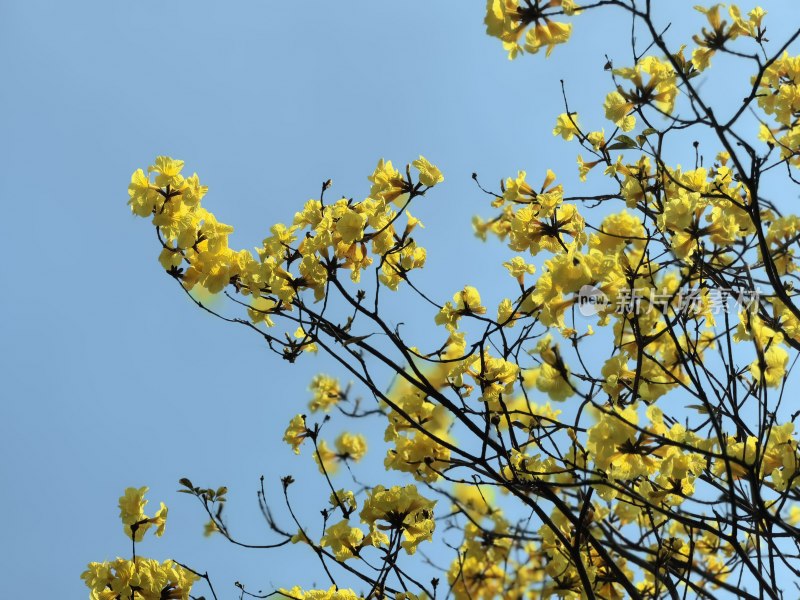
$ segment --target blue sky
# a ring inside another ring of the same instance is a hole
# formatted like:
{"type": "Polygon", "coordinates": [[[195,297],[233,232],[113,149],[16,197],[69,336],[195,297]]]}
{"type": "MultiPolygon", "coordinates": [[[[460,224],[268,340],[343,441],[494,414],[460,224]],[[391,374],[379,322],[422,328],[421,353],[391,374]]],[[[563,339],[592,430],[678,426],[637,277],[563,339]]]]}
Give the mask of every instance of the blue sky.
{"type": "MultiPolygon", "coordinates": [[[[10,0],[0,7],[0,59],[5,80],[0,92],[0,193],[6,225],[0,269],[0,370],[4,380],[0,419],[0,479],[3,483],[2,597],[40,596],[41,581],[67,598],[86,594],[79,576],[88,561],[128,555],[115,502],[126,486],[150,485],[150,500],[171,506],[166,537],[143,545],[142,552],[158,558],[172,557],[212,573],[221,597],[233,597],[235,578],[257,588],[313,583],[311,556],[295,548],[269,553],[240,551],[218,539],[202,539],[203,514],[190,498],[175,493],[177,479],[186,475],[200,485],[228,485],[232,528],[254,543],[271,541],[259,520],[255,492],[261,473],[274,485],[284,473],[311,473],[308,455],[297,459],[279,440],[289,418],[305,407],[309,378],[318,371],[336,372],[324,358],[305,360],[289,369],[251,335],[214,320],[194,308],[156,263],[157,244],[147,222],[133,217],[125,205],[129,174],[162,153],[179,158],[211,188],[205,203],[222,220],[237,227],[231,245],[256,247],[275,221],[285,221],[331,177],[334,195],[362,198],[370,191],[366,177],[381,156],[404,165],[422,153],[440,166],[447,181],[414,209],[427,227],[416,237],[429,250],[429,264],[419,281],[443,301],[465,284],[475,284],[491,298],[515,293],[499,265],[512,254],[497,244],[482,244],[472,237],[470,219],[491,210],[469,177],[474,170],[489,187],[524,168],[538,182],[548,167],[576,186],[575,147],[552,138],[554,119],[563,109],[558,80],[563,77],[572,106],[593,129],[605,126],[599,107],[611,84],[603,68],[605,52],[620,66],[629,60],[628,29],[611,18],[575,19],[575,40],[545,61],[543,55],[508,62],[498,42],[484,35],[483,2],[236,2],[57,2],[10,0]]],[[[777,41],[795,20],[788,2],[767,2],[769,37],[777,41]]],[[[725,102],[733,72],[720,58],[720,76],[706,85],[707,92],[725,102]]],[[[680,11],[692,2],[668,2],[676,31],[684,20],[699,28],[701,16],[680,11]]],[[[397,313],[423,335],[428,315],[397,313]]],[[[371,456],[364,473],[382,477],[381,456],[371,456]]],[[[313,515],[318,499],[297,500],[313,515]]]]}

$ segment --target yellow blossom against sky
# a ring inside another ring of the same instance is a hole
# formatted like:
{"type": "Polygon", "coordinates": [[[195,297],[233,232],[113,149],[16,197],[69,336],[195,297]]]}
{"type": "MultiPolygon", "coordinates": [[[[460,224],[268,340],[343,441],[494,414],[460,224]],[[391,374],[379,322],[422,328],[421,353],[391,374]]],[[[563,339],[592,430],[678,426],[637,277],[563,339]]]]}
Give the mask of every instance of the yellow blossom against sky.
{"type": "MultiPolygon", "coordinates": [[[[569,14],[520,24],[496,2],[453,7],[420,0],[366,4],[345,17],[335,4],[311,1],[301,17],[292,4],[141,1],[135,8],[94,0],[79,4],[10,0],[0,20],[0,46],[8,85],[0,98],[3,138],[1,191],[8,224],[0,348],[5,386],[0,417],[4,477],[16,487],[4,502],[10,519],[0,558],[14,576],[4,590],[11,597],[24,597],[46,563],[54,586],[71,598],[108,577],[124,580],[132,539],[119,533],[119,511],[130,522],[146,521],[133,534],[155,583],[189,578],[169,558],[211,568],[227,590],[237,578],[296,592],[297,598],[352,597],[306,578],[304,544],[289,545],[269,558],[234,553],[214,530],[188,496],[174,493],[179,476],[227,484],[240,527],[260,543],[262,519],[253,502],[261,473],[276,492],[281,477],[301,467],[316,476],[313,445],[295,420],[289,445],[280,440],[294,417],[305,413],[310,427],[363,396],[333,364],[307,352],[293,365],[272,359],[261,341],[219,326],[159,271],[179,267],[175,249],[194,245],[195,225],[204,233],[187,280],[197,301],[215,311],[233,306],[220,293],[236,269],[253,265],[240,250],[263,247],[240,291],[275,282],[276,300],[246,298],[242,316],[260,328],[277,327],[275,311],[298,291],[281,284],[280,268],[305,278],[311,298],[323,293],[328,279],[319,259],[324,245],[341,259],[348,286],[377,264],[391,242],[384,228],[389,210],[401,215],[394,231],[415,241],[385,260],[380,274],[388,308],[410,337],[435,332],[450,359],[465,351],[469,339],[452,329],[495,318],[519,332],[520,312],[538,310],[553,333],[518,370],[494,348],[435,376],[441,389],[451,384],[482,409],[496,410],[508,391],[510,416],[534,431],[575,416],[570,404],[582,383],[567,355],[575,291],[602,272],[598,287],[610,298],[622,296],[621,265],[607,259],[623,246],[644,256],[641,221],[632,217],[657,166],[653,161],[603,162],[618,123],[635,145],[644,125],[634,109],[648,95],[668,114],[686,100],[660,56],[630,61],[628,22],[577,14],[570,2],[553,4],[569,14]],[[614,178],[623,184],[627,203],[590,220],[568,200],[583,178],[590,187],[614,178]],[[133,183],[135,213],[146,215],[159,200],[148,179],[181,190],[181,201],[157,216],[169,244],[166,251],[143,233],[142,220],[127,214],[125,185],[133,183]],[[403,273],[450,305],[435,326],[436,312],[409,310],[403,273]],[[434,189],[422,202],[403,209],[406,163],[417,182],[434,189]],[[292,238],[307,252],[289,267],[270,264],[269,257],[292,238]],[[319,227],[319,218],[337,219],[327,240],[298,236],[319,227]],[[313,201],[330,178],[328,218],[313,201]],[[537,292],[518,307],[519,287],[537,282],[537,292]],[[472,173],[498,197],[488,198],[476,188],[472,173]],[[45,280],[43,293],[32,292],[30,282],[45,280]],[[153,503],[139,510],[147,486],[153,503]],[[357,205],[368,196],[386,203],[357,205]],[[471,238],[474,225],[487,244],[471,238]],[[561,78],[571,107],[563,106],[561,78]]],[[[636,428],[614,431],[624,451],[602,445],[608,415],[596,414],[596,431],[564,433],[594,447],[600,468],[622,481],[637,474],[651,479],[639,492],[673,506],[696,483],[698,438],[643,406],[666,399],[694,376],[678,363],[690,339],[654,342],[651,356],[638,365],[629,356],[596,355],[605,394],[618,398],[644,372],[636,428]],[[686,452],[660,451],[642,459],[648,433],[655,430],[687,446],[686,452]],[[659,380],[660,363],[675,375],[659,380]],[[676,476],[683,487],[663,492],[676,476]]],[[[349,466],[372,474],[395,468],[423,495],[459,447],[446,413],[394,382],[399,407],[431,422],[437,441],[426,440],[394,414],[369,433],[327,423],[318,436],[343,505],[349,503],[349,466]]],[[[683,2],[653,3],[657,19],[675,24],[663,35],[701,75],[695,81],[724,113],[735,109],[750,85],[733,77],[736,63],[713,46],[716,35],[746,44],[761,23],[768,23],[770,40],[780,41],[797,20],[790,2],[765,1],[766,17],[747,6],[696,11],[683,2]]],[[[746,224],[718,200],[697,197],[697,187],[736,189],[729,164],[706,139],[699,139],[700,166],[692,149],[669,167],[672,190],[657,230],[670,236],[672,252],[685,259],[700,249],[696,229],[707,246],[738,240],[746,224]]],[[[770,311],[785,325],[781,333],[757,319],[736,329],[736,342],[763,350],[763,362],[749,356],[739,365],[744,379],[761,381],[774,394],[792,360],[783,343],[800,332],[790,310],[776,301],[770,311]]],[[[797,72],[796,48],[767,72],[758,108],[769,118],[752,133],[779,155],[797,143],[788,78],[797,72]]],[[[773,491],[787,488],[798,434],[782,422],[766,437],[760,473],[773,491]]],[[[380,517],[361,523],[362,495],[347,527],[331,531],[328,550],[347,554],[347,543],[380,545],[380,517]]],[[[408,552],[432,548],[443,528],[433,529],[423,501],[400,539],[408,552]]],[[[546,457],[520,451],[502,473],[525,480],[534,472],[563,477],[546,457]]],[[[775,216],[765,227],[765,248],[778,250],[797,233],[796,219],[775,216]]],[[[331,491],[299,479],[295,485],[298,511],[318,511],[331,491]]],[[[489,574],[507,550],[501,543],[465,562],[462,573],[489,574]]],[[[728,444],[726,454],[746,468],[755,442],[743,434],[728,444]]],[[[556,532],[570,527],[557,515],[546,552],[554,565],[562,560],[556,532]]],[[[442,578],[462,595],[473,591],[450,565],[442,578]]],[[[522,581],[537,582],[539,549],[531,548],[522,581]]],[[[675,529],[669,558],[679,560],[689,552],[675,529]]],[[[314,348],[301,328],[287,334],[302,351],[314,348]]],[[[462,544],[473,549],[483,545],[478,531],[469,529],[462,544]]],[[[779,276],[792,273],[792,256],[776,259],[779,276]]],[[[696,348],[709,357],[719,348],[706,336],[696,348]]],[[[633,335],[621,327],[613,332],[630,348],[633,335]]],[[[762,188],[769,197],[784,197],[767,179],[762,188]]],[[[502,532],[508,523],[493,514],[490,525],[502,532]]],[[[720,542],[709,537],[697,543],[707,550],[720,542]]],[[[619,520],[637,518],[623,506],[619,520]]]]}

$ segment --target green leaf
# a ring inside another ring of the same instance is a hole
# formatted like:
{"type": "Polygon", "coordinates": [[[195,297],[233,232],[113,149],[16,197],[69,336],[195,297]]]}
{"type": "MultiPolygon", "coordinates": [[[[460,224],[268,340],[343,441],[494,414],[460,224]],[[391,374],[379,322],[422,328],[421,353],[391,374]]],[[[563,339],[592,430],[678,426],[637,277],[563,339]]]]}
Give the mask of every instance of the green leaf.
{"type": "Polygon", "coordinates": [[[623,144],[628,148],[637,148],[637,143],[633,139],[626,135],[618,135],[615,139],[617,143],[623,144]]]}

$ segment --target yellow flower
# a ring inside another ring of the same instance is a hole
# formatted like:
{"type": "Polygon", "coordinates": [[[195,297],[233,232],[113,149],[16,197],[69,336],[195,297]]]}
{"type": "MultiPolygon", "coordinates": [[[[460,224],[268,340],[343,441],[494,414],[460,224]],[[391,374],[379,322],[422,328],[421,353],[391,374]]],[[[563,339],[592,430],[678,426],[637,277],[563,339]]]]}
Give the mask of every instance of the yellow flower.
{"type": "Polygon", "coordinates": [[[338,509],[340,508],[349,513],[355,511],[357,507],[355,496],[353,492],[348,490],[340,489],[330,494],[329,502],[334,509],[338,509]]]}
{"type": "Polygon", "coordinates": [[[563,372],[555,367],[545,363],[531,370],[531,377],[535,377],[535,384],[538,390],[547,393],[552,400],[558,401],[562,401],[571,396],[575,393],[568,379],[564,378],[564,374],[569,375],[569,370],[565,366],[563,372]]]}
{"type": "Polygon", "coordinates": [[[181,160],[175,160],[166,156],[158,156],[155,160],[155,164],[149,167],[147,171],[156,173],[156,185],[163,188],[167,186],[178,187],[183,183],[183,178],[180,174],[185,162],[181,160]]]}
{"type": "Polygon", "coordinates": [[[219,222],[214,215],[204,210],[200,214],[204,215],[203,222],[199,229],[201,236],[207,240],[208,244],[207,248],[210,253],[218,254],[228,249],[228,236],[235,230],[232,226],[219,222]]]}
{"type": "Polygon", "coordinates": [[[367,450],[366,438],[360,434],[353,434],[344,432],[336,439],[335,444],[339,457],[344,460],[349,459],[358,462],[363,458],[367,450]]]}
{"type": "Polygon", "coordinates": [[[497,322],[502,325],[509,328],[514,327],[518,315],[515,310],[514,305],[510,299],[504,298],[498,306],[497,315],[497,322]]]}
{"type": "Polygon", "coordinates": [[[210,537],[214,533],[219,531],[219,530],[214,520],[211,519],[205,524],[203,533],[204,537],[210,537]]]}
{"type": "Polygon", "coordinates": [[[422,156],[421,156],[411,164],[419,171],[419,182],[428,187],[432,187],[441,182],[444,181],[444,177],[439,169],[422,156]]]}
{"type": "Polygon", "coordinates": [[[163,209],[154,216],[152,222],[158,227],[161,234],[167,242],[177,242],[178,248],[189,248],[193,246],[197,239],[198,221],[198,214],[181,203],[171,202],[163,205],[163,209]]]}
{"type": "MultiPolygon", "coordinates": [[[[467,600],[475,598],[485,599],[503,597],[504,587],[502,583],[505,575],[501,565],[474,555],[469,555],[464,558],[459,557],[452,562],[447,575],[448,581],[451,586],[456,600],[467,600]]],[[[519,597],[525,597],[521,593],[519,597]]],[[[567,598],[571,596],[561,596],[567,598]]]]}
{"type": "Polygon", "coordinates": [[[153,518],[149,517],[143,512],[148,501],[144,497],[149,488],[144,486],[140,488],[128,487],[119,499],[120,517],[123,524],[123,529],[127,536],[137,541],[141,541],[144,535],[151,525],[157,525],[156,535],[161,536],[164,532],[168,509],[162,501],[159,510],[153,518]]]}
{"type": "Polygon", "coordinates": [[[714,465],[714,472],[718,475],[726,474],[729,467],[733,478],[740,478],[745,476],[748,472],[748,468],[753,466],[757,457],[757,439],[753,436],[747,436],[745,441],[739,442],[733,437],[728,437],[724,454],[735,460],[716,459],[714,465]]]}
{"type": "Polygon", "coordinates": [[[198,175],[195,173],[190,177],[185,179],[180,189],[181,194],[180,199],[182,203],[190,207],[194,207],[197,206],[208,191],[208,187],[200,184],[198,175]]]}
{"type": "Polygon", "coordinates": [[[183,257],[171,244],[167,244],[165,248],[163,248],[159,256],[159,262],[166,271],[171,271],[172,269],[181,265],[183,261],[183,257]]]}
{"type": "Polygon", "coordinates": [[[297,414],[291,421],[285,432],[283,440],[288,444],[291,445],[295,454],[300,454],[300,445],[304,442],[308,435],[308,432],[305,421],[305,415],[297,414]]]}
{"type": "Polygon", "coordinates": [[[407,194],[406,183],[398,170],[394,168],[391,161],[384,161],[384,159],[380,159],[377,166],[372,175],[368,178],[373,184],[370,191],[370,197],[374,199],[379,199],[388,202],[392,202],[403,203],[408,196],[407,194]]]}
{"type": "Polygon", "coordinates": [[[148,491],[149,487],[136,488],[130,487],[126,489],[124,495],[119,498],[120,517],[123,523],[123,528],[127,536],[133,538],[137,541],[141,540],[148,527],[147,523],[136,524],[147,519],[144,513],[144,508],[148,501],[144,499],[144,494],[148,491]],[[132,532],[134,527],[136,528],[135,535],[132,532]]]}
{"type": "Polygon", "coordinates": [[[455,308],[463,314],[486,314],[486,307],[482,306],[480,296],[476,288],[469,286],[465,286],[462,291],[458,292],[452,297],[455,304],[455,308]]]}
{"type": "Polygon", "coordinates": [[[317,449],[314,453],[313,457],[318,466],[320,473],[324,473],[333,474],[337,472],[339,467],[339,456],[330,448],[325,440],[320,440],[317,445],[317,449]]]}
{"type": "Polygon", "coordinates": [[[578,154],[577,161],[579,169],[579,175],[580,181],[585,181],[589,171],[602,161],[598,159],[595,161],[585,162],[582,156],[578,154]]]}
{"type": "Polygon", "coordinates": [[[402,532],[404,540],[401,544],[408,554],[414,554],[419,543],[426,540],[430,541],[435,527],[433,512],[436,502],[425,498],[418,493],[415,485],[408,485],[404,487],[397,486],[387,489],[379,485],[372,490],[364,504],[360,514],[362,521],[370,526],[371,530],[378,528],[385,528],[377,522],[384,522],[392,529],[402,532]]]}
{"type": "Polygon", "coordinates": [[[564,140],[568,141],[572,140],[575,135],[580,135],[578,127],[578,117],[577,113],[563,113],[557,118],[557,122],[553,132],[553,136],[561,135],[564,140]]]}
{"type": "Polygon", "coordinates": [[[398,254],[396,251],[386,255],[381,270],[379,278],[382,284],[393,290],[397,290],[401,281],[405,278],[406,273],[414,269],[418,269],[424,266],[426,259],[426,250],[418,245],[411,239],[398,254]]]}
{"type": "Polygon", "coordinates": [[[313,393],[313,397],[309,403],[309,407],[312,412],[322,411],[327,412],[342,399],[339,381],[335,378],[322,374],[318,374],[312,380],[308,389],[313,393]]]}
{"type": "Polygon", "coordinates": [[[490,504],[494,497],[494,491],[491,487],[482,485],[462,483],[455,483],[453,490],[453,494],[458,504],[454,506],[453,510],[464,509],[473,519],[478,520],[492,512],[492,507],[490,504]]]}
{"type": "Polygon", "coordinates": [[[776,344],[772,344],[764,353],[764,361],[763,366],[759,359],[754,360],[750,366],[750,370],[756,380],[761,382],[768,387],[780,387],[785,376],[789,357],[786,351],[781,347],[776,344]]]}
{"type": "Polygon", "coordinates": [[[636,121],[634,116],[629,114],[633,108],[633,104],[627,101],[617,90],[608,94],[604,103],[605,114],[606,118],[613,122],[624,131],[627,132],[633,129],[636,121]]]}
{"type": "Polygon", "coordinates": [[[154,516],[149,520],[151,524],[158,526],[156,530],[155,535],[159,537],[163,535],[165,528],[166,521],[168,510],[165,504],[162,501],[160,504],[160,508],[154,516]]]}
{"type": "Polygon", "coordinates": [[[631,81],[635,86],[634,90],[625,91],[619,86],[617,92],[625,103],[633,107],[653,103],[661,111],[668,114],[673,111],[675,100],[679,91],[677,87],[677,76],[671,64],[652,56],[646,56],[638,61],[633,68],[622,68],[614,70],[614,74],[631,81]],[[644,81],[643,75],[648,75],[648,81],[644,81]]]}
{"type": "Polygon", "coordinates": [[[350,244],[362,239],[366,220],[364,216],[352,210],[348,209],[344,215],[340,217],[336,225],[336,232],[340,235],[343,242],[350,244]]]}
{"type": "Polygon", "coordinates": [[[294,335],[294,339],[301,340],[300,347],[303,352],[314,353],[318,352],[318,347],[316,343],[310,342],[311,338],[303,328],[302,325],[295,330],[294,335]]]}
{"type": "Polygon", "coordinates": [[[488,356],[488,352],[484,352],[482,357],[475,357],[469,366],[468,372],[481,387],[483,394],[479,400],[489,402],[498,400],[500,394],[511,395],[519,370],[519,365],[501,358],[488,356]]]}
{"type": "Polygon", "coordinates": [[[158,187],[150,183],[149,179],[144,173],[142,169],[137,169],[131,177],[131,182],[128,188],[128,193],[130,197],[128,204],[134,214],[143,217],[149,217],[163,201],[163,197],[158,193],[158,187]]]}
{"type": "Polygon", "coordinates": [[[504,184],[505,190],[503,196],[503,200],[510,202],[528,203],[532,201],[536,198],[537,194],[531,187],[526,180],[527,175],[525,171],[519,171],[517,178],[507,178],[504,184]]]}
{"type": "MultiPolygon", "coordinates": [[[[441,471],[449,467],[450,449],[440,444],[424,433],[416,431],[394,437],[395,448],[388,450],[384,462],[385,468],[412,473],[415,479],[425,482],[433,482],[439,480],[441,471]]],[[[447,432],[436,429],[429,430],[440,439],[449,439],[447,432]]],[[[393,428],[391,424],[386,432],[393,428]]]]}
{"type": "Polygon", "coordinates": [[[606,143],[605,139],[604,130],[594,131],[587,134],[587,139],[592,146],[594,150],[599,150],[605,147],[606,143]]]}
{"type": "MultiPolygon", "coordinates": [[[[617,406],[606,408],[599,419],[597,424],[589,428],[586,447],[594,461],[596,468],[606,472],[611,479],[630,480],[642,475],[650,475],[658,469],[659,458],[653,454],[655,449],[646,444],[646,438],[640,436],[634,427],[638,424],[637,405],[633,404],[623,409],[617,406]]],[[[614,494],[615,492],[608,490],[603,494],[614,494]]]]}
{"type": "Polygon", "coordinates": [[[348,520],[344,519],[338,523],[329,527],[325,530],[325,534],[320,541],[320,546],[325,547],[331,547],[337,560],[342,561],[352,558],[358,555],[361,543],[364,538],[364,534],[360,529],[350,526],[348,520]]]}
{"type": "Polygon", "coordinates": [[[315,255],[308,255],[303,257],[298,268],[300,274],[304,285],[314,290],[315,301],[320,301],[325,295],[325,285],[328,279],[328,274],[324,265],[319,261],[315,255]]]}
{"type": "Polygon", "coordinates": [[[519,283],[523,284],[525,274],[534,274],[536,270],[535,265],[526,263],[523,257],[517,256],[503,263],[503,266],[508,270],[512,277],[516,278],[519,283]]]}
{"type": "MultiPolygon", "coordinates": [[[[549,56],[555,46],[568,40],[571,32],[571,24],[554,22],[542,14],[543,6],[539,6],[538,0],[534,5],[527,1],[525,6],[520,6],[518,0],[487,0],[485,21],[487,34],[502,40],[504,49],[508,52],[509,59],[514,59],[524,51],[519,41],[525,32],[525,41],[524,50],[535,54],[543,47],[547,47],[546,55],[549,56]]],[[[564,14],[569,15],[579,14],[575,0],[550,0],[547,7],[560,7],[564,14]]]]}
{"type": "Polygon", "coordinates": [[[716,50],[709,48],[695,48],[692,52],[691,62],[695,69],[702,71],[706,69],[710,66],[710,60],[716,50]]]}
{"type": "Polygon", "coordinates": [[[323,219],[322,205],[319,200],[312,199],[307,201],[302,211],[295,213],[293,224],[301,227],[308,226],[315,228],[323,219]]]}
{"type": "Polygon", "coordinates": [[[282,256],[286,250],[296,239],[297,226],[292,226],[287,228],[283,223],[276,223],[270,229],[272,235],[263,240],[264,256],[282,256]]]}
{"type": "Polygon", "coordinates": [[[578,292],[582,286],[586,285],[592,282],[594,278],[591,267],[591,263],[586,254],[571,250],[570,252],[560,254],[545,262],[548,269],[551,274],[554,287],[566,294],[578,292]]]}
{"type": "Polygon", "coordinates": [[[268,327],[273,327],[274,323],[270,316],[274,311],[275,313],[278,306],[274,300],[268,298],[256,297],[253,300],[248,309],[248,315],[251,321],[255,324],[262,322],[268,327]]]}
{"type": "Polygon", "coordinates": [[[462,315],[475,314],[485,314],[487,309],[481,303],[480,295],[476,288],[469,286],[465,286],[462,290],[454,294],[452,303],[448,301],[440,310],[435,317],[436,324],[443,325],[452,333],[457,328],[458,322],[462,315]]]}
{"type": "Polygon", "coordinates": [[[625,210],[609,215],[602,221],[598,234],[590,244],[592,248],[596,248],[605,254],[612,253],[630,244],[638,248],[643,247],[646,235],[641,219],[625,210]]]}
{"type": "Polygon", "coordinates": [[[545,18],[527,31],[524,49],[531,53],[537,53],[542,47],[547,46],[546,55],[548,58],[556,45],[567,42],[571,35],[572,25],[568,23],[555,22],[545,18]]]}
{"type": "Polygon", "coordinates": [[[327,590],[311,590],[305,591],[297,585],[290,590],[282,588],[278,590],[279,594],[285,597],[298,600],[364,600],[350,589],[338,589],[334,584],[327,590]]]}
{"type": "Polygon", "coordinates": [[[610,395],[612,399],[617,400],[620,394],[631,389],[635,378],[635,372],[628,367],[629,358],[622,354],[618,354],[606,360],[601,372],[604,379],[602,386],[603,390],[610,395]]]}

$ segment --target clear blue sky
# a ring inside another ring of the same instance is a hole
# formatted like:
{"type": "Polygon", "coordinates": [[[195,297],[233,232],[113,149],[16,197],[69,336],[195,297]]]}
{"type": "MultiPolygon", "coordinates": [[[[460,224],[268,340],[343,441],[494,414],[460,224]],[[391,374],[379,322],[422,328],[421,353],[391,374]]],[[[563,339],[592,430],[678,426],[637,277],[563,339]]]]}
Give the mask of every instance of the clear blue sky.
{"type": "MultiPolygon", "coordinates": [[[[535,183],[550,166],[568,183],[576,181],[575,147],[555,140],[550,133],[562,106],[558,80],[563,76],[572,105],[593,128],[604,127],[598,107],[611,85],[603,66],[607,52],[619,66],[628,62],[627,29],[610,19],[575,19],[575,41],[552,54],[509,62],[498,42],[483,33],[484,2],[409,0],[401,2],[274,2],[142,1],[138,2],[9,0],[0,6],[0,58],[4,82],[0,89],[0,191],[5,227],[0,265],[0,369],[3,399],[0,405],[0,505],[4,519],[0,548],[0,598],[86,595],[79,577],[87,562],[129,555],[117,516],[116,500],[126,486],[150,485],[152,502],[165,501],[171,507],[166,537],[143,545],[141,552],[157,558],[174,557],[214,575],[220,597],[234,597],[237,577],[256,589],[312,583],[319,570],[310,555],[297,549],[267,553],[240,551],[216,539],[203,539],[201,507],[176,491],[178,477],[231,488],[231,526],[249,542],[271,541],[259,519],[254,493],[261,473],[274,485],[281,474],[311,472],[308,455],[297,459],[279,440],[290,416],[305,408],[307,380],[320,369],[338,374],[324,359],[302,361],[290,369],[250,336],[195,310],[156,263],[157,245],[147,222],[131,216],[125,204],[129,174],[162,153],[182,159],[210,188],[206,206],[237,229],[231,244],[256,247],[275,221],[287,221],[329,176],[334,179],[333,194],[362,198],[369,192],[367,176],[380,156],[404,165],[422,153],[442,167],[447,182],[415,209],[427,227],[417,238],[429,249],[429,267],[420,281],[442,301],[466,283],[478,285],[489,298],[513,294],[513,287],[493,293],[494,282],[510,285],[498,265],[512,254],[496,244],[482,245],[471,236],[471,215],[491,211],[469,177],[476,170],[488,186],[525,168],[535,183]]],[[[769,37],[778,42],[796,19],[790,2],[767,2],[769,37]]],[[[381,457],[374,452],[365,479],[380,479],[381,457]]],[[[725,91],[724,78],[705,87],[711,95],[725,91]]],[[[689,15],[696,31],[701,16],[689,15]]]]}

